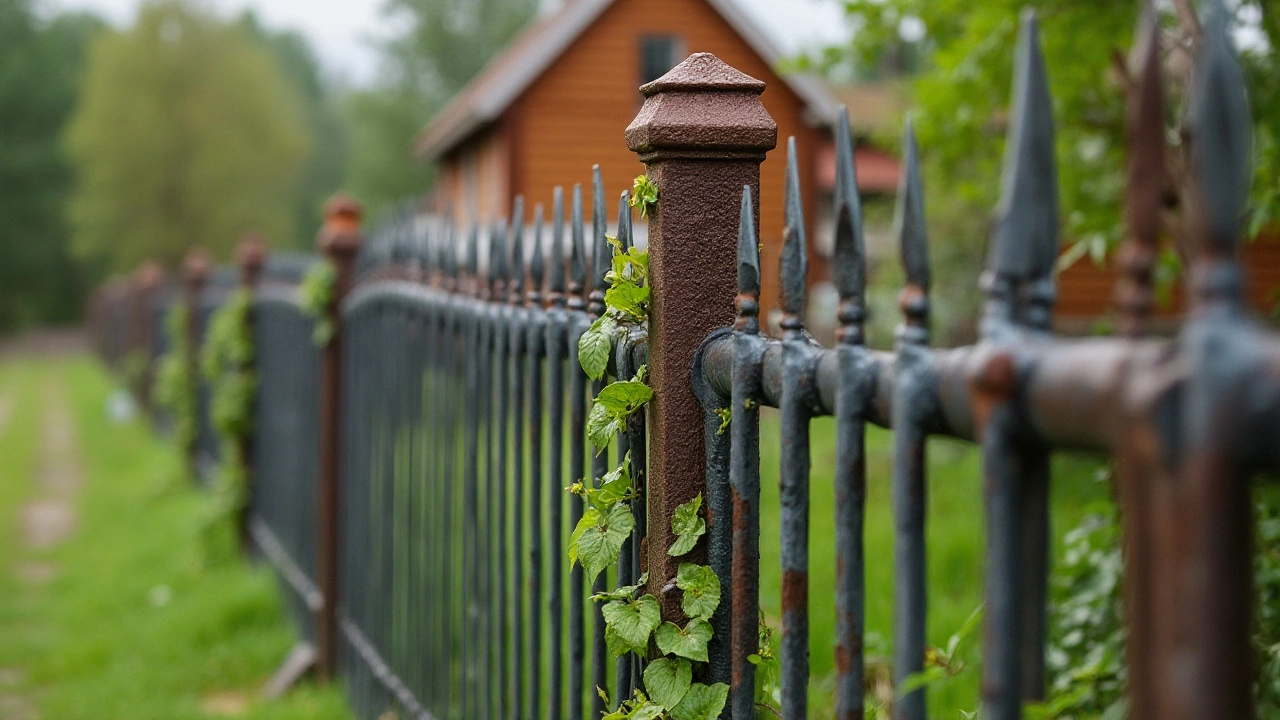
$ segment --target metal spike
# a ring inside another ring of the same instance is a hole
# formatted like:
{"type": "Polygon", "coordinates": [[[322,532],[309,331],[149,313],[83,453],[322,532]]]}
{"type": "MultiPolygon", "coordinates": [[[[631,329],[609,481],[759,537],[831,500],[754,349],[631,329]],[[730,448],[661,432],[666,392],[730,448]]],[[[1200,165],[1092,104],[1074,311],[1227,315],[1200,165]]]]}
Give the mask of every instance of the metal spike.
{"type": "Polygon", "coordinates": [[[1193,75],[1189,117],[1191,126],[1193,174],[1199,191],[1205,229],[1208,233],[1206,251],[1220,255],[1234,255],[1249,189],[1251,129],[1242,73],[1235,54],[1228,24],[1228,13],[1221,0],[1208,0],[1203,24],[1204,32],[1193,75]]]}
{"type": "Polygon", "coordinates": [[[912,121],[908,119],[905,130],[903,144],[903,172],[900,183],[895,226],[899,242],[901,260],[907,283],[921,289],[927,293],[931,283],[923,186],[919,166],[919,151],[912,121]]]}
{"type": "Polygon", "coordinates": [[[564,225],[563,188],[557,185],[553,191],[552,232],[551,259],[548,291],[555,293],[563,293],[565,289],[565,268],[564,225]]]}
{"type": "Polygon", "coordinates": [[[584,228],[581,184],[575,184],[572,198],[571,221],[571,230],[570,279],[572,284],[576,286],[580,293],[584,287],[586,278],[584,228]]]}
{"type": "Polygon", "coordinates": [[[621,194],[618,207],[617,238],[623,250],[629,249],[632,245],[632,221],[629,202],[629,191],[625,190],[621,194]]]}
{"type": "Polygon", "coordinates": [[[543,243],[543,223],[544,209],[542,204],[538,202],[535,206],[534,215],[534,235],[532,252],[529,263],[529,270],[532,292],[540,292],[543,284],[545,267],[543,243]]]}
{"type": "Polygon", "coordinates": [[[750,185],[743,185],[738,244],[738,258],[737,281],[739,294],[759,295],[760,290],[760,273],[759,244],[754,221],[754,207],[750,185]]]}
{"type": "Polygon", "coordinates": [[[466,261],[466,272],[473,278],[478,278],[479,235],[478,221],[473,221],[467,250],[466,261]]]}
{"type": "Polygon", "coordinates": [[[589,288],[602,289],[608,284],[604,279],[611,266],[611,249],[606,239],[607,231],[607,217],[606,204],[601,173],[599,165],[593,165],[592,265],[593,269],[588,285],[589,288]]]}
{"type": "Polygon", "coordinates": [[[861,302],[865,296],[866,274],[866,259],[863,232],[863,223],[858,192],[851,131],[847,108],[841,106],[835,134],[836,152],[836,173],[834,195],[834,282],[841,299],[854,299],[861,302]]]}
{"type": "Polygon", "coordinates": [[[1052,275],[1058,252],[1059,224],[1058,192],[1054,137],[1053,111],[1035,13],[1029,8],[1023,12],[1018,44],[1011,120],[1005,154],[1001,199],[997,208],[993,240],[988,263],[989,269],[997,273],[1025,280],[1052,275]]]}
{"type": "Polygon", "coordinates": [[[784,312],[792,317],[787,319],[794,324],[797,329],[802,327],[807,298],[807,244],[801,199],[795,137],[788,138],[788,155],[786,172],[784,237],[781,259],[781,305],[784,312]]]}
{"type": "Polygon", "coordinates": [[[1129,232],[1134,239],[1154,247],[1158,239],[1160,209],[1165,191],[1165,148],[1161,58],[1159,40],[1159,24],[1153,4],[1144,1],[1137,46],[1135,52],[1141,64],[1135,91],[1129,96],[1128,119],[1129,171],[1127,201],[1129,232]]]}
{"type": "Polygon", "coordinates": [[[512,215],[510,254],[507,264],[509,282],[508,289],[512,297],[518,297],[522,293],[524,281],[525,263],[523,244],[524,220],[523,214],[524,208],[524,201],[523,196],[519,195],[515,198],[512,215]]]}
{"type": "Polygon", "coordinates": [[[490,281],[501,281],[506,279],[505,255],[506,245],[506,236],[508,232],[507,222],[503,220],[492,223],[489,240],[489,255],[488,276],[490,281]]]}

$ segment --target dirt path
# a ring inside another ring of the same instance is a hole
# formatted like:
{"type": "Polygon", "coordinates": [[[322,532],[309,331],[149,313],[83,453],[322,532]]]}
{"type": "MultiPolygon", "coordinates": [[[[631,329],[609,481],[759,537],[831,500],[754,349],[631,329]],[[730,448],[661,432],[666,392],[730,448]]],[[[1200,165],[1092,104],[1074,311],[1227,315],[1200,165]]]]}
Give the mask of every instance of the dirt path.
{"type": "MultiPolygon", "coordinates": [[[[31,587],[50,582],[58,577],[59,569],[55,563],[40,556],[72,537],[77,529],[75,499],[84,477],[74,422],[63,387],[51,379],[42,388],[44,415],[42,419],[40,446],[32,480],[35,487],[34,498],[21,509],[22,541],[28,556],[15,563],[10,569],[22,586],[31,587]]],[[[32,704],[19,693],[26,680],[25,672],[18,668],[0,668],[0,720],[38,720],[39,716],[32,704]]],[[[9,408],[0,396],[0,432],[7,419],[9,408]]]]}

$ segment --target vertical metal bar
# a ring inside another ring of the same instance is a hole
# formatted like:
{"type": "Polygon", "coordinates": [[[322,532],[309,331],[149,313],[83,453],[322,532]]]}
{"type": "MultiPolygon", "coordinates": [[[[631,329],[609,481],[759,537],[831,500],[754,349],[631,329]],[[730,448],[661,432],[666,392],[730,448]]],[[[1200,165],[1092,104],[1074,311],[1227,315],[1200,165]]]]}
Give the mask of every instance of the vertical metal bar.
{"type": "Polygon", "coordinates": [[[556,186],[554,193],[551,258],[548,288],[547,334],[545,338],[547,355],[548,449],[548,474],[550,481],[546,487],[549,526],[546,569],[549,584],[548,601],[550,656],[548,667],[548,696],[546,720],[560,720],[566,717],[581,717],[564,714],[564,625],[563,580],[559,570],[564,564],[564,539],[567,534],[563,513],[565,498],[562,489],[572,482],[565,476],[562,459],[564,442],[565,355],[568,342],[565,283],[564,215],[562,188],[556,186]]]}
{"type": "MultiPolygon", "coordinates": [[[[529,263],[530,287],[526,295],[527,321],[525,381],[528,389],[529,486],[527,495],[529,528],[528,632],[527,655],[523,660],[528,672],[527,694],[524,699],[524,715],[532,720],[539,718],[542,704],[543,628],[543,578],[548,572],[543,554],[544,514],[542,445],[543,441],[543,361],[546,351],[546,334],[548,326],[543,308],[542,288],[544,279],[543,228],[544,208],[539,202],[534,211],[534,243],[529,263]]],[[[549,582],[558,586],[558,574],[552,574],[549,582]]]]}
{"type": "Polygon", "coordinates": [[[473,228],[468,246],[467,281],[472,297],[470,301],[463,304],[463,362],[466,379],[467,415],[464,444],[464,547],[462,573],[464,584],[464,624],[467,629],[463,643],[464,695],[462,718],[484,717],[480,705],[478,688],[482,638],[477,595],[480,589],[479,532],[479,404],[480,381],[479,374],[481,305],[479,301],[480,285],[478,274],[478,232],[473,228]]]}
{"type": "Polygon", "coordinates": [[[741,720],[755,717],[755,667],[747,659],[759,649],[760,458],[759,447],[760,368],[764,345],[759,336],[760,264],[755,220],[759,211],[749,185],[743,185],[737,257],[737,293],[730,429],[730,481],[733,494],[733,549],[731,595],[731,689],[729,705],[731,717],[741,720]]]}
{"type": "MultiPolygon", "coordinates": [[[[837,160],[834,217],[835,234],[834,277],[839,296],[837,343],[840,379],[835,411],[837,427],[836,486],[836,534],[837,564],[836,617],[837,719],[848,720],[863,718],[864,632],[865,580],[863,543],[866,487],[865,416],[874,388],[874,370],[866,350],[863,324],[865,320],[866,257],[851,130],[846,109],[842,107],[835,132],[837,160]]],[[[903,624],[895,617],[895,631],[901,631],[903,624]]],[[[899,541],[894,544],[898,552],[903,551],[899,541]]],[[[895,473],[901,467],[895,456],[895,473]]],[[[894,574],[901,588],[901,574],[894,574]]],[[[900,203],[906,193],[899,193],[900,203]]]]}
{"type": "Polygon", "coordinates": [[[496,643],[494,662],[489,677],[497,696],[495,716],[502,719],[507,717],[509,679],[507,674],[510,649],[508,644],[509,604],[508,570],[509,518],[510,493],[508,459],[509,396],[511,391],[508,372],[510,329],[510,309],[507,305],[507,281],[506,252],[509,227],[505,222],[491,241],[490,274],[493,279],[493,292],[491,315],[494,319],[493,341],[496,347],[493,368],[496,396],[496,472],[490,472],[489,489],[495,505],[492,516],[496,525],[494,563],[496,582],[493,594],[497,608],[492,620],[491,633],[492,642],[496,643]]]}
{"type": "Polygon", "coordinates": [[[809,428],[811,400],[810,349],[804,330],[807,283],[807,243],[804,228],[794,136],[788,139],[788,159],[786,179],[786,223],[781,262],[783,353],[784,374],[780,406],[782,443],[780,480],[782,588],[782,639],[781,672],[783,720],[802,720],[807,718],[807,685],[809,673],[808,566],[809,519],[809,428]]]}
{"type": "MultiPolygon", "coordinates": [[[[607,223],[606,206],[600,169],[597,164],[593,168],[592,269],[585,287],[589,291],[587,313],[587,318],[592,321],[604,314],[605,275],[610,268],[610,252],[608,243],[605,238],[607,223]]],[[[592,682],[595,688],[609,692],[608,655],[605,638],[605,625],[601,603],[592,602],[593,633],[592,660],[592,682]]],[[[609,471],[610,458],[609,447],[596,449],[592,456],[590,482],[597,485],[609,471]]],[[[608,569],[595,577],[592,588],[592,594],[608,592],[608,569]]],[[[607,712],[606,704],[599,693],[592,693],[592,717],[600,716],[607,712]]],[[[593,401],[607,383],[607,377],[602,377],[591,384],[593,401]]]]}
{"type": "Polygon", "coordinates": [[[338,551],[339,449],[340,435],[342,338],[340,304],[351,285],[354,257],[362,242],[359,226],[361,210],[353,200],[339,197],[331,200],[326,210],[326,220],[317,239],[318,247],[336,267],[336,278],[332,301],[327,311],[334,326],[332,337],[324,349],[321,370],[319,447],[317,579],[321,595],[321,608],[317,618],[317,639],[318,675],[323,681],[331,679],[336,669],[337,647],[337,593],[339,585],[338,551]]]}
{"type": "MultiPolygon", "coordinates": [[[[574,479],[582,478],[585,467],[585,435],[586,377],[578,361],[578,340],[584,328],[585,302],[583,295],[586,280],[585,251],[581,186],[575,185],[573,194],[572,215],[571,278],[568,303],[569,312],[567,342],[568,358],[570,417],[570,477],[574,479]]],[[[569,693],[566,717],[575,720],[584,717],[584,661],[585,657],[583,604],[584,572],[580,564],[576,564],[570,572],[569,595],[569,693]]],[[[570,499],[569,528],[576,527],[584,512],[582,499],[574,494],[570,499]]]]}
{"type": "Polygon", "coordinates": [[[513,545],[511,587],[513,596],[509,618],[509,633],[512,647],[509,656],[509,666],[503,670],[511,679],[508,716],[517,716],[525,699],[523,681],[524,637],[523,609],[525,532],[523,523],[525,506],[524,459],[524,368],[528,315],[525,309],[524,284],[525,263],[523,245],[523,197],[517,197],[513,211],[511,254],[508,264],[509,340],[510,353],[509,374],[510,406],[512,448],[510,482],[512,490],[509,494],[514,509],[511,517],[513,545]]]}

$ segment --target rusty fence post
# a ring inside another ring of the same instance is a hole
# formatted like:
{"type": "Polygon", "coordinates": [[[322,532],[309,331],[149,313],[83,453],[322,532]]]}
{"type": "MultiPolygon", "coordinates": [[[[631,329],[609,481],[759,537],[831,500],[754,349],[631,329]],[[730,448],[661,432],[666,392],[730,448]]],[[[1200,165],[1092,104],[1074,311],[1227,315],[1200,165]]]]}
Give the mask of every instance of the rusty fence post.
{"type": "Polygon", "coordinates": [[[337,647],[338,535],[339,526],[338,507],[339,493],[342,360],[342,341],[341,304],[353,281],[354,259],[362,243],[360,227],[361,207],[353,199],[340,195],[331,199],[326,206],[325,221],[317,237],[318,248],[335,269],[336,277],[328,313],[333,326],[333,332],[321,355],[319,423],[318,532],[317,580],[322,598],[316,625],[317,676],[323,681],[333,679],[336,668],[337,647]]]}
{"type": "MultiPolygon", "coordinates": [[[[236,262],[240,271],[239,282],[241,290],[248,294],[250,305],[246,315],[247,332],[252,336],[255,323],[253,299],[260,281],[267,254],[267,246],[262,236],[256,233],[250,233],[243,238],[236,248],[236,262]]],[[[252,544],[249,534],[250,501],[254,485],[253,469],[254,429],[239,439],[239,455],[244,481],[244,499],[237,515],[237,531],[243,549],[248,550],[252,544]]],[[[257,363],[257,349],[255,344],[253,355],[242,370],[253,371],[257,363]]]]}
{"type": "MultiPolygon", "coordinates": [[[[186,323],[185,328],[186,342],[184,363],[194,396],[190,399],[198,416],[200,403],[199,393],[200,381],[199,355],[202,332],[201,302],[212,268],[212,262],[206,250],[198,247],[189,251],[184,260],[184,289],[182,301],[186,310],[186,323]]],[[[182,451],[188,477],[194,479],[197,474],[196,459],[199,421],[198,417],[192,417],[193,431],[190,437],[182,439],[185,444],[182,451]]]]}
{"type": "MultiPolygon", "coordinates": [[[[624,134],[629,148],[639,156],[661,196],[649,223],[650,282],[653,296],[649,325],[649,371],[655,398],[650,409],[651,436],[648,493],[647,566],[650,592],[662,598],[664,617],[679,617],[679,598],[661,594],[676,576],[679,560],[666,552],[675,539],[669,523],[676,507],[705,492],[706,464],[703,411],[691,388],[691,366],[700,344],[714,330],[729,326],[734,320],[739,207],[745,185],[759,198],[760,164],[777,143],[777,125],[759,100],[766,84],[742,73],[708,53],[696,53],[659,79],[640,87],[646,101],[624,134]]],[[[708,507],[709,526],[730,522],[708,507]]]]}

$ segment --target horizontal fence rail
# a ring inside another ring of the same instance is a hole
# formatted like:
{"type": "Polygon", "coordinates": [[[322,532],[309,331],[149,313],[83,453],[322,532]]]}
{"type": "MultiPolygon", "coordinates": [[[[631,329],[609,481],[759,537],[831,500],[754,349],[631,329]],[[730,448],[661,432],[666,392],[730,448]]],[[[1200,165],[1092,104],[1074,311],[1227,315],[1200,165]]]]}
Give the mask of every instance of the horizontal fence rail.
{"type": "MultiPolygon", "coordinates": [[[[1169,196],[1158,27],[1148,16],[1140,31],[1141,70],[1131,91],[1127,236],[1117,297],[1120,336],[1062,340],[1051,333],[1060,237],[1052,106],[1035,16],[1024,15],[1018,43],[1001,195],[981,284],[985,297],[976,345],[931,347],[931,274],[920,150],[907,124],[896,228],[903,275],[896,340],[887,350],[867,347],[867,260],[851,130],[844,111],[836,122],[832,279],[839,295],[835,343],[823,348],[807,333],[808,247],[795,140],[788,141],[784,197],[784,221],[778,298],[761,298],[760,164],[777,143],[777,128],[759,101],[765,86],[701,52],[641,90],[646,103],[624,137],[662,193],[648,220],[648,319],[614,340],[604,377],[593,381],[581,367],[578,343],[607,308],[614,252],[627,252],[633,238],[631,196],[622,191],[613,223],[598,167],[589,189],[554,190],[548,209],[517,198],[505,221],[463,224],[407,208],[362,237],[356,205],[335,201],[318,242],[336,277],[324,316],[335,332],[315,339],[316,319],[297,295],[314,257],[266,257],[260,280],[242,264],[241,285],[251,287],[257,395],[247,455],[251,480],[245,532],[275,569],[322,678],[337,674],[360,718],[597,718],[640,689],[657,651],[612,657],[599,594],[643,582],[668,622],[682,618],[673,520],[677,507],[703,496],[706,533],[687,557],[709,565],[723,590],[705,663],[696,664],[694,680],[729,686],[722,718],[759,718],[756,655],[761,649],[761,543],[780,544],[780,717],[795,720],[828,712],[810,705],[810,617],[831,612],[835,619],[835,717],[864,718],[867,483],[888,482],[893,506],[893,676],[899,688],[926,668],[928,491],[927,439],[946,436],[975,444],[981,453],[986,532],[981,700],[983,717],[1012,720],[1045,694],[1052,452],[1089,452],[1113,457],[1124,526],[1130,718],[1251,717],[1249,479],[1280,468],[1280,340],[1246,316],[1237,252],[1249,170],[1243,85],[1220,2],[1210,2],[1187,109],[1191,148],[1187,210],[1192,311],[1177,338],[1147,338],[1162,206],[1169,196]],[[635,487],[625,501],[635,522],[615,563],[591,583],[565,553],[587,508],[573,484],[595,489],[628,456],[635,487]],[[835,418],[835,535],[811,538],[810,424],[823,415],[835,418]],[[654,399],[597,452],[587,437],[592,400],[612,380],[637,378],[644,366],[654,399]],[[780,524],[762,524],[761,407],[778,409],[780,524]],[[893,430],[891,474],[868,478],[865,437],[868,423],[893,430]],[[835,598],[810,597],[810,571],[834,574],[835,598]],[[780,338],[763,335],[760,308],[768,300],[780,308],[780,338]],[[814,541],[835,545],[835,568],[810,567],[814,541]]],[[[160,321],[169,302],[214,309],[236,279],[192,265],[181,292],[150,267],[97,293],[89,318],[99,354],[118,368],[173,346],[160,321]]],[[[924,720],[927,690],[912,686],[892,702],[894,720],[924,720]]],[[[201,434],[194,451],[217,452],[201,434]]]]}

